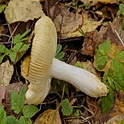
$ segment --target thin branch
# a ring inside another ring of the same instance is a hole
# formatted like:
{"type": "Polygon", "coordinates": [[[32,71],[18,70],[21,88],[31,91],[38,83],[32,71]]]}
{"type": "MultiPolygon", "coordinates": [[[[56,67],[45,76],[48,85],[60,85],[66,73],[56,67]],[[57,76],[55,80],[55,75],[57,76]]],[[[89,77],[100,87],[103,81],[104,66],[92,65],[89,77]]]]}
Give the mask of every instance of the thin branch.
{"type": "Polygon", "coordinates": [[[124,43],[120,37],[117,31],[115,30],[114,30],[116,34],[122,45],[124,48],[124,43]]]}

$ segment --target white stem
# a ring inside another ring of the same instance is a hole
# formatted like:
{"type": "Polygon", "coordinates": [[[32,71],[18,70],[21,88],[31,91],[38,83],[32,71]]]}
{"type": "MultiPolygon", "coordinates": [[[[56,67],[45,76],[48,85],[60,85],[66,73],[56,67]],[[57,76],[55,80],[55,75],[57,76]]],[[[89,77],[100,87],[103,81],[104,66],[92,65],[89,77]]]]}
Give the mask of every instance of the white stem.
{"type": "Polygon", "coordinates": [[[53,60],[51,72],[52,77],[62,80],[63,80],[70,83],[83,92],[92,97],[96,97],[96,98],[101,96],[105,96],[108,92],[108,90],[105,84],[104,84],[93,74],[88,71],[85,70],[71,65],[65,63],[61,61],[54,58],[53,60]]]}

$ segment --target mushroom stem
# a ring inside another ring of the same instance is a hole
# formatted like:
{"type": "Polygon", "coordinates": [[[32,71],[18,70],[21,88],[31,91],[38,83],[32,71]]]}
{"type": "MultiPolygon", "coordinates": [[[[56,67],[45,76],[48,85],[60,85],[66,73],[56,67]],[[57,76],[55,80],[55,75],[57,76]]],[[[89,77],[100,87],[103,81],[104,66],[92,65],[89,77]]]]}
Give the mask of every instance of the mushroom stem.
{"type": "Polygon", "coordinates": [[[98,77],[97,77],[93,74],[88,71],[85,70],[71,65],[65,63],[61,61],[56,59],[55,57],[53,60],[51,71],[51,73],[52,77],[62,80],[63,80],[70,83],[80,90],[81,91],[92,97],[96,97],[96,98],[98,97],[105,96],[108,92],[107,86],[98,79],[98,77]]]}

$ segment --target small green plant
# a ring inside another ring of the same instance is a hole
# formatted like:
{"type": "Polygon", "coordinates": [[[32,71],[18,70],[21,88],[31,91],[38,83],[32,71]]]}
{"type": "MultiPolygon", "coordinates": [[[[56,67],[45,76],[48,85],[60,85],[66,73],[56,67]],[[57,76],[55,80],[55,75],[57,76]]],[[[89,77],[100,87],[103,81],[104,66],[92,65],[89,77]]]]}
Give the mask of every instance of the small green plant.
{"type": "Polygon", "coordinates": [[[23,42],[30,39],[28,37],[24,37],[30,32],[30,29],[29,29],[27,30],[22,34],[17,34],[13,39],[12,44],[12,48],[10,49],[6,48],[4,45],[0,45],[0,64],[2,62],[5,56],[9,56],[10,59],[13,63],[16,59],[17,53],[20,52],[21,52],[29,48],[29,45],[28,45],[23,42]]]}
{"type": "Polygon", "coordinates": [[[34,116],[38,111],[38,108],[36,106],[32,105],[26,105],[26,106],[24,105],[25,99],[26,86],[24,85],[21,89],[19,93],[18,93],[14,91],[12,91],[10,96],[11,98],[11,108],[14,112],[17,116],[18,114],[18,118],[17,118],[14,116],[8,116],[6,115],[6,111],[4,109],[2,105],[0,105],[0,124],[32,124],[32,122],[30,118],[34,116]]]}
{"type": "Polygon", "coordinates": [[[55,58],[60,59],[58,60],[63,60],[64,56],[65,56],[65,52],[62,51],[62,45],[60,44],[58,44],[57,47],[55,58]]]}
{"type": "Polygon", "coordinates": [[[81,29],[79,29],[80,34],[84,37],[85,37],[85,34],[83,30],[81,29]]]}
{"type": "Polygon", "coordinates": [[[61,104],[62,110],[63,115],[68,116],[72,114],[73,112],[75,116],[79,116],[79,110],[77,109],[75,110],[73,106],[69,106],[69,100],[68,99],[64,99],[61,104]]]}
{"type": "Polygon", "coordinates": [[[124,15],[124,4],[120,4],[119,7],[119,11],[117,13],[118,16],[122,15],[120,14],[124,15]]]}
{"type": "Polygon", "coordinates": [[[112,107],[114,100],[114,92],[117,91],[124,90],[124,51],[116,51],[114,55],[112,56],[110,56],[110,54],[112,51],[112,47],[110,41],[105,41],[104,43],[99,45],[97,50],[96,51],[96,65],[98,70],[100,70],[104,69],[108,61],[110,61],[110,64],[104,73],[103,78],[103,82],[109,87],[109,91],[108,95],[101,98],[101,105],[103,113],[105,113],[112,107]]]}

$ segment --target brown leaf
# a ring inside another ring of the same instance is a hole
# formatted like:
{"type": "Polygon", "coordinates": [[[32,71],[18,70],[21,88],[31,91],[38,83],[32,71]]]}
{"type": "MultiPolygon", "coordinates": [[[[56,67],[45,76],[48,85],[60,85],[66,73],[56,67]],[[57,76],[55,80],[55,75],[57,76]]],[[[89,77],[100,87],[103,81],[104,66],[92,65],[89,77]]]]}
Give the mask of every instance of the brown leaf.
{"type": "Polygon", "coordinates": [[[76,13],[72,13],[72,11],[70,14],[69,9],[62,7],[61,6],[62,14],[59,14],[54,20],[55,26],[56,24],[57,32],[61,33],[62,37],[64,37],[64,35],[68,34],[68,33],[76,31],[78,29],[80,29],[78,28],[82,25],[83,19],[81,13],[80,15],[78,10],[76,13]]]}
{"type": "Polygon", "coordinates": [[[89,32],[95,31],[97,27],[101,25],[103,21],[103,20],[98,21],[94,21],[94,20],[88,17],[88,14],[84,14],[83,12],[83,22],[82,26],[77,29],[77,30],[73,32],[70,32],[66,35],[69,37],[79,37],[83,35],[79,32],[79,29],[82,29],[84,33],[89,32]]]}
{"type": "Polygon", "coordinates": [[[7,61],[1,64],[0,67],[0,86],[5,86],[9,85],[10,81],[12,77],[13,73],[14,70],[13,65],[10,64],[9,60],[7,60],[7,61]]]}
{"type": "Polygon", "coordinates": [[[5,95],[5,87],[0,86],[0,104],[2,104],[2,100],[4,99],[5,95]]]}
{"type": "Polygon", "coordinates": [[[117,115],[122,114],[124,113],[124,98],[123,100],[124,96],[124,92],[122,91],[120,91],[117,97],[116,97],[114,106],[111,113],[110,114],[111,117],[113,117],[117,115]]]}
{"type": "Polygon", "coordinates": [[[35,20],[33,19],[38,18],[42,16],[43,12],[42,13],[42,8],[40,3],[39,1],[41,0],[29,0],[31,1],[27,0],[22,0],[24,1],[20,0],[13,0],[12,2],[11,0],[5,10],[5,15],[6,19],[9,24],[16,22],[22,21],[27,22],[29,20],[35,20]]]}
{"type": "Polygon", "coordinates": [[[34,123],[32,124],[62,124],[58,110],[54,110],[51,109],[47,110],[37,117],[34,123]]]}
{"type": "Polygon", "coordinates": [[[92,0],[95,1],[105,3],[112,3],[110,4],[114,3],[118,3],[118,0],[92,0]]]}

